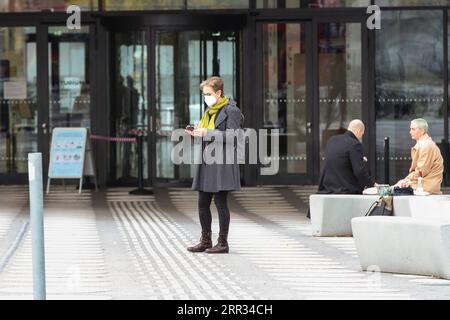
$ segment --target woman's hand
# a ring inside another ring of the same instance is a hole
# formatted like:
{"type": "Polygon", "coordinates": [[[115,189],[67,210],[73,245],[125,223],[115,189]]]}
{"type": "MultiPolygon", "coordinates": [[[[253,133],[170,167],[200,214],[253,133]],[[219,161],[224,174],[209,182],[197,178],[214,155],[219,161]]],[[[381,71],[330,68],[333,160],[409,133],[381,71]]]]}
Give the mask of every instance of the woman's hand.
{"type": "Polygon", "coordinates": [[[197,137],[205,137],[207,133],[208,130],[204,128],[199,128],[201,129],[196,128],[198,129],[193,130],[191,133],[192,136],[197,137]]]}

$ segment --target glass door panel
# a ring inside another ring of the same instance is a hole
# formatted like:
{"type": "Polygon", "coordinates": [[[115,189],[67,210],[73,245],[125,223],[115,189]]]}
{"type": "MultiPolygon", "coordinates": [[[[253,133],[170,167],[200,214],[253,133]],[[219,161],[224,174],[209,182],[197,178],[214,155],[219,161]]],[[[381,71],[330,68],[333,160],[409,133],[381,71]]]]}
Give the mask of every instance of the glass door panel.
{"type": "Polygon", "coordinates": [[[206,78],[214,75],[221,76],[224,80],[224,91],[227,96],[236,99],[237,84],[236,77],[236,50],[237,36],[235,32],[179,31],[157,31],[156,36],[155,60],[156,108],[156,178],[160,180],[175,180],[182,181],[192,179],[194,172],[194,166],[188,165],[175,166],[171,161],[171,154],[174,144],[171,140],[172,131],[198,122],[203,114],[204,106],[199,87],[200,83],[206,78]]]}
{"type": "Polygon", "coordinates": [[[330,22],[330,23],[318,23],[318,50],[319,72],[319,126],[320,148],[320,168],[322,171],[325,160],[325,147],[330,137],[345,132],[351,120],[356,119],[362,119],[362,66],[361,23],[340,23],[330,22]]]}
{"type": "Polygon", "coordinates": [[[37,88],[36,84],[37,68],[36,59],[37,55],[36,48],[36,29],[32,27],[0,27],[0,174],[10,174],[27,173],[28,169],[27,160],[29,152],[37,152],[38,148],[37,123],[37,88]]]}
{"type": "Polygon", "coordinates": [[[385,164],[384,151],[384,137],[390,137],[390,182],[394,183],[407,176],[411,165],[411,148],[416,144],[409,134],[410,122],[416,118],[423,118],[428,121],[432,138],[441,148],[443,155],[447,158],[447,152],[444,114],[446,106],[445,99],[445,71],[447,66],[444,59],[444,31],[442,27],[444,20],[441,10],[403,10],[401,11],[385,11],[382,16],[382,29],[376,32],[376,93],[376,127],[377,181],[384,181],[385,164]]]}
{"type": "MultiPolygon", "coordinates": [[[[132,130],[136,129],[143,130],[147,130],[149,125],[148,110],[148,63],[146,39],[147,35],[147,31],[141,30],[131,32],[115,34],[115,64],[116,68],[115,73],[115,88],[113,98],[115,102],[115,124],[114,122],[115,135],[121,137],[129,135],[132,130]]],[[[118,143],[113,145],[115,149],[114,156],[116,166],[114,180],[119,180],[126,183],[128,182],[132,183],[138,176],[138,160],[137,145],[134,143],[118,143]]],[[[145,142],[143,147],[144,173],[144,178],[148,180],[148,146],[145,142]]]]}
{"type": "Polygon", "coordinates": [[[264,97],[263,104],[263,129],[280,129],[279,144],[279,159],[271,159],[279,161],[280,168],[278,178],[288,175],[306,175],[308,168],[307,162],[308,158],[307,149],[308,142],[307,113],[307,56],[306,23],[277,23],[275,24],[262,24],[263,90],[264,97]]]}
{"type": "Polygon", "coordinates": [[[294,23],[262,23],[260,41],[262,77],[263,111],[262,127],[266,129],[279,129],[279,158],[274,160],[279,160],[279,174],[269,177],[259,176],[261,183],[301,183],[317,183],[324,161],[325,146],[331,136],[345,132],[350,120],[357,118],[362,119],[363,80],[362,75],[362,34],[361,23],[310,22],[306,21],[294,23]],[[318,65],[312,65],[316,60],[318,65]]]}
{"type": "Polygon", "coordinates": [[[60,127],[83,127],[90,128],[90,106],[91,102],[90,95],[89,58],[89,27],[84,27],[80,30],[71,31],[65,27],[54,27],[49,27],[48,35],[49,57],[49,88],[50,92],[49,111],[49,120],[50,134],[53,128],[60,127]]]}

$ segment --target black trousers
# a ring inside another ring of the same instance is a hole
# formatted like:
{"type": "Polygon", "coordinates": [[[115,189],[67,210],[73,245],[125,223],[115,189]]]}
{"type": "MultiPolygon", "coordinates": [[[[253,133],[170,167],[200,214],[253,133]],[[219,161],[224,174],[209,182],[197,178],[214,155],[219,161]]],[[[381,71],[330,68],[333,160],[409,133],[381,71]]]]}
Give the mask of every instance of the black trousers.
{"type": "Polygon", "coordinates": [[[199,206],[199,216],[202,229],[202,232],[211,232],[212,217],[210,208],[213,197],[219,216],[220,234],[228,234],[230,222],[230,213],[227,202],[228,196],[229,191],[223,191],[216,193],[211,193],[199,191],[198,208],[199,206]]]}

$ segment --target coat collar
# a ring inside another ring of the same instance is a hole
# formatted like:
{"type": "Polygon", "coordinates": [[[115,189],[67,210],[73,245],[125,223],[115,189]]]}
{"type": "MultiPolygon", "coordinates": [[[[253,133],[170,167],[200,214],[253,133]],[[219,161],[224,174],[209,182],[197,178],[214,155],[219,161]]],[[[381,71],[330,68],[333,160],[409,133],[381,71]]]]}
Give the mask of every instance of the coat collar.
{"type": "Polygon", "coordinates": [[[224,120],[225,122],[226,116],[227,118],[226,110],[223,110],[228,107],[228,106],[229,105],[225,106],[219,111],[218,115],[215,120],[215,125],[216,129],[224,120]]]}
{"type": "Polygon", "coordinates": [[[345,132],[345,134],[358,141],[359,143],[359,139],[354,135],[354,133],[348,130],[345,132]]]}
{"type": "Polygon", "coordinates": [[[221,123],[225,121],[227,117],[227,113],[225,109],[231,106],[235,106],[237,104],[232,100],[230,98],[228,105],[225,106],[220,110],[218,115],[216,119],[215,120],[215,127],[217,128],[221,123]]]}

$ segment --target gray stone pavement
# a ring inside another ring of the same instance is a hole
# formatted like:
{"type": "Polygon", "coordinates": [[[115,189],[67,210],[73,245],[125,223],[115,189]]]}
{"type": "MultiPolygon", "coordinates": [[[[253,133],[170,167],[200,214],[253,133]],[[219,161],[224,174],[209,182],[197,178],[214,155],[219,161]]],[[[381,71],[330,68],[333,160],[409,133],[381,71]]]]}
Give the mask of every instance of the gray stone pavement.
{"type": "MultiPolygon", "coordinates": [[[[130,197],[125,187],[96,192],[86,191],[79,197],[71,186],[66,190],[57,187],[46,199],[45,220],[46,244],[47,293],[49,299],[209,299],[218,300],[273,299],[450,299],[450,281],[425,277],[361,272],[353,238],[312,238],[310,221],[305,216],[309,195],[315,191],[314,187],[266,187],[244,188],[241,192],[233,194],[230,201],[232,214],[229,240],[231,252],[227,255],[192,254],[186,251],[187,246],[197,243],[200,233],[197,211],[197,193],[181,188],[157,189],[154,197],[130,197]]],[[[31,238],[28,222],[28,192],[26,186],[0,187],[0,299],[32,299],[31,238]]],[[[216,212],[213,208],[213,231],[217,237],[218,225],[216,212]]]]}

